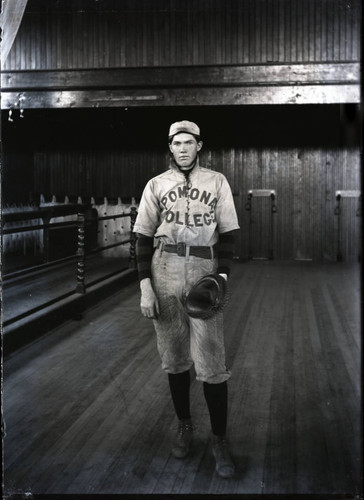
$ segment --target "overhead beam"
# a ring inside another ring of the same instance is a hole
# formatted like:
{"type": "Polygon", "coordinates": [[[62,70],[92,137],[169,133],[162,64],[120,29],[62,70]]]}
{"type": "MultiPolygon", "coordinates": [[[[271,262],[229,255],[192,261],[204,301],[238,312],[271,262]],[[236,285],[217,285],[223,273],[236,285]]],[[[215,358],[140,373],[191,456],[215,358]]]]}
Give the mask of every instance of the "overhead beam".
{"type": "Polygon", "coordinates": [[[221,86],[241,85],[316,84],[358,83],[360,76],[360,63],[320,63],[318,64],[300,64],[278,65],[272,64],[256,65],[157,67],[123,68],[76,70],[43,70],[21,71],[1,71],[1,85],[3,90],[21,90],[42,89],[63,90],[93,88],[103,89],[128,87],[139,88],[182,86],[206,86],[210,87],[221,86]]]}
{"type": "Polygon", "coordinates": [[[100,90],[78,91],[33,91],[17,93],[7,92],[2,92],[2,109],[62,108],[83,108],[139,106],[177,106],[196,105],[203,106],[212,105],[216,106],[222,105],[310,104],[359,103],[360,94],[359,85],[342,85],[310,86],[272,86],[248,87],[188,88],[158,89],[155,93],[141,90],[112,90],[104,91],[100,90]]]}
{"type": "Polygon", "coordinates": [[[206,105],[259,104],[301,104],[356,103],[360,102],[360,63],[337,63],[335,64],[319,64],[193,67],[132,68],[70,71],[26,71],[2,72],[2,109],[86,107],[206,105]]]}

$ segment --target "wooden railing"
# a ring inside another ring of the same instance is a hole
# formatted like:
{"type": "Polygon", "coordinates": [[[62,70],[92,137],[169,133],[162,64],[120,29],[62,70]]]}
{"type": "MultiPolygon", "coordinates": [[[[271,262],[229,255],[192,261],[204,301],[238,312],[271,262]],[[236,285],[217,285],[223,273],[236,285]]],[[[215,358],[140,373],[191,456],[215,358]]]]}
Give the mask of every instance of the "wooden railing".
{"type": "MultiPolygon", "coordinates": [[[[2,235],[7,235],[38,230],[43,230],[43,263],[10,272],[5,272],[2,277],[4,282],[13,278],[23,276],[35,271],[53,267],[58,264],[69,261],[77,260],[77,282],[74,290],[79,293],[85,293],[86,289],[85,282],[86,278],[85,273],[85,263],[86,257],[103,251],[130,243],[129,268],[135,268],[135,248],[136,240],[133,231],[135,221],[137,213],[136,207],[131,207],[129,213],[124,213],[100,217],[97,214],[96,210],[92,209],[91,205],[59,205],[52,207],[45,207],[30,211],[2,213],[2,235]],[[123,218],[130,217],[130,234],[129,238],[110,245],[101,246],[94,244],[90,248],[86,248],[86,242],[88,229],[102,221],[112,219],[123,218]],[[50,257],[50,230],[54,229],[69,228],[73,227],[77,232],[77,250],[75,254],[52,260],[50,257]],[[30,225],[24,225],[13,227],[4,227],[7,223],[16,222],[22,222],[42,219],[42,224],[37,223],[30,225]],[[77,220],[58,222],[51,222],[52,219],[59,217],[64,217],[77,214],[77,220]]],[[[6,261],[6,254],[3,259],[6,261]]]]}

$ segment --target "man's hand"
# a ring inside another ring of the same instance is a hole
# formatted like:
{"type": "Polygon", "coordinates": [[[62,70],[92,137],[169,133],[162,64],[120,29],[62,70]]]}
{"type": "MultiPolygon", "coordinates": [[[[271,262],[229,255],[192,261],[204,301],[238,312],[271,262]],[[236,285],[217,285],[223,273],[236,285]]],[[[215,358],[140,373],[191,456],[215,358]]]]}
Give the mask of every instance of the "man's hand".
{"type": "Polygon", "coordinates": [[[141,296],[141,300],[140,304],[142,313],[144,317],[151,319],[157,319],[160,313],[158,300],[152,286],[150,278],[145,278],[140,282],[141,296]]]}
{"type": "Polygon", "coordinates": [[[219,275],[223,277],[225,280],[226,282],[228,278],[227,274],[223,273],[219,273],[219,275]]]}

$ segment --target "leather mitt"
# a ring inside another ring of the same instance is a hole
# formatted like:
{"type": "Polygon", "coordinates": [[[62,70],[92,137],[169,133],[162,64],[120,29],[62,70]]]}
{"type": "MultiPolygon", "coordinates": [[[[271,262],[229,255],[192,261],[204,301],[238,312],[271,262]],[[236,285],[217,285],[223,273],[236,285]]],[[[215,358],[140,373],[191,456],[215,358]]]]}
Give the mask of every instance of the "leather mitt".
{"type": "Polygon", "coordinates": [[[229,298],[228,287],[225,279],[221,276],[217,274],[208,274],[195,283],[188,294],[185,300],[185,307],[187,314],[191,317],[196,318],[207,319],[211,317],[219,311],[223,309],[228,302],[229,298]]]}

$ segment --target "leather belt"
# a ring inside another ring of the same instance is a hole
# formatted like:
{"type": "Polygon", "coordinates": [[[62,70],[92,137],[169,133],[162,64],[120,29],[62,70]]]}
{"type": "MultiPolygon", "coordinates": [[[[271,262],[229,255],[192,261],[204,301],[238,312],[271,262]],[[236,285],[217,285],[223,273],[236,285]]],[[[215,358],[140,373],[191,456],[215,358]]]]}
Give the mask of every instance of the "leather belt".
{"type": "MultiPolygon", "coordinates": [[[[214,251],[215,247],[207,246],[189,246],[189,255],[199,257],[205,259],[210,259],[214,258],[214,251]]],[[[184,243],[179,243],[175,245],[171,244],[164,244],[160,242],[162,246],[162,251],[169,253],[175,253],[179,256],[186,256],[186,251],[187,245],[184,243]]],[[[158,247],[160,246],[158,243],[158,247]]]]}

